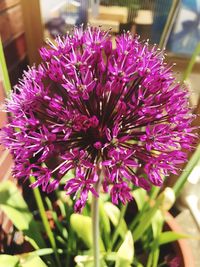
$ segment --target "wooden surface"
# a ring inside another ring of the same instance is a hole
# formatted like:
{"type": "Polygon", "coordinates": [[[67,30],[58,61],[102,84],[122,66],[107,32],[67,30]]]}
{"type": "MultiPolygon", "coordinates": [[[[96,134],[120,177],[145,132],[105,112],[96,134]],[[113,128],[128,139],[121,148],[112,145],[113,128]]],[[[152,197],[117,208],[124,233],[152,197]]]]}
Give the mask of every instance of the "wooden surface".
{"type": "Polygon", "coordinates": [[[104,20],[100,19],[102,20],[95,18],[91,18],[90,17],[89,22],[92,26],[99,27],[100,25],[102,29],[105,30],[111,29],[111,32],[116,33],[120,32],[119,31],[119,27],[120,25],[118,21],[106,20],[104,20]]]}
{"type": "MultiPolygon", "coordinates": [[[[127,7],[113,6],[105,7],[107,6],[100,6],[99,9],[99,13],[97,17],[95,18],[97,19],[107,21],[105,20],[114,21],[120,23],[127,23],[128,15],[128,9],[127,7]]],[[[89,10],[89,15],[92,19],[93,15],[91,12],[93,11],[89,10]]]]}
{"type": "Polygon", "coordinates": [[[16,36],[24,32],[24,27],[22,17],[22,11],[20,5],[18,5],[14,7],[8,10],[7,10],[0,15],[0,31],[2,40],[4,44],[5,44],[13,40],[15,37],[16,36]]]}
{"type": "Polygon", "coordinates": [[[5,10],[18,4],[19,4],[20,0],[0,0],[0,12],[5,10]]]}
{"type": "Polygon", "coordinates": [[[139,10],[136,19],[135,17],[135,22],[136,24],[145,25],[152,25],[153,23],[153,12],[150,10],[139,10]]]}
{"type": "Polygon", "coordinates": [[[21,77],[22,73],[22,69],[25,69],[27,63],[27,50],[26,46],[24,30],[24,26],[22,14],[22,9],[21,5],[20,0],[0,0],[0,34],[3,44],[6,62],[9,73],[10,80],[12,85],[16,84],[17,80],[21,77]]]}
{"type": "Polygon", "coordinates": [[[38,52],[39,48],[43,45],[44,41],[43,40],[43,32],[44,34],[41,15],[40,6],[40,2],[39,0],[29,1],[25,0],[21,0],[21,2],[23,17],[27,47],[28,56],[30,64],[31,65],[35,63],[37,64],[40,63],[41,59],[38,52]]]}

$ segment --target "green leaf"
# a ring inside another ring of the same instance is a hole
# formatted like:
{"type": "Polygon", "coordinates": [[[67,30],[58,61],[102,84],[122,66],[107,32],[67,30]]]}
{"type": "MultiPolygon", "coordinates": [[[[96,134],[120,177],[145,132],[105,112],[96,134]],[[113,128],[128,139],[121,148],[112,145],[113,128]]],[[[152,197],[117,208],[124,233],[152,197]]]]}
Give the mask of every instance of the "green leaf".
{"type": "Polygon", "coordinates": [[[57,214],[54,210],[52,206],[52,204],[49,198],[47,197],[45,197],[46,202],[49,210],[51,211],[52,217],[55,223],[57,228],[60,232],[61,233],[63,238],[67,239],[68,237],[68,233],[66,227],[65,228],[59,220],[57,214]]]}
{"type": "Polygon", "coordinates": [[[200,144],[199,144],[196,149],[196,151],[195,151],[185,167],[185,169],[181,174],[176,182],[173,187],[174,192],[176,196],[176,198],[178,197],[189,176],[194,168],[198,163],[200,158],[200,144]]]}
{"type": "Polygon", "coordinates": [[[133,260],[134,254],[134,250],[133,239],[132,235],[130,231],[128,231],[125,236],[124,242],[122,244],[117,252],[117,257],[115,267],[127,267],[131,266],[131,264],[133,260]]]}
{"type": "Polygon", "coordinates": [[[42,249],[28,253],[26,253],[15,255],[9,255],[3,254],[5,255],[0,255],[0,266],[3,267],[43,267],[47,267],[47,265],[43,262],[39,256],[43,256],[45,255],[52,254],[53,252],[53,250],[48,248],[46,249],[42,249]]]}
{"type": "MultiPolygon", "coordinates": [[[[42,197],[40,191],[38,187],[35,187],[33,190],[33,192],[35,199],[39,212],[43,225],[45,231],[47,235],[51,245],[54,251],[56,262],[58,266],[59,267],[61,267],[61,265],[57,251],[56,243],[55,240],[53,232],[50,226],[50,224],[46,215],[46,213],[42,197]]],[[[32,184],[36,181],[34,176],[30,176],[30,181],[32,184]]]]}
{"type": "Polygon", "coordinates": [[[144,267],[144,265],[139,262],[135,260],[134,261],[134,266],[137,267],[144,267]]]}
{"type": "Polygon", "coordinates": [[[139,211],[142,209],[147,200],[147,193],[144,189],[140,188],[135,190],[132,193],[133,196],[135,200],[139,211]]]}
{"type": "Polygon", "coordinates": [[[5,181],[0,184],[0,207],[12,222],[18,230],[23,231],[24,235],[32,239],[36,242],[39,247],[45,247],[45,244],[43,239],[40,233],[40,230],[37,224],[34,219],[32,214],[29,210],[27,205],[20,192],[14,183],[10,181],[5,181]]]}
{"type": "Polygon", "coordinates": [[[77,267],[93,267],[94,263],[93,262],[93,256],[91,255],[77,255],[74,260],[75,260],[76,264],[77,262],[77,267]]]}
{"type": "Polygon", "coordinates": [[[16,256],[4,254],[5,255],[0,255],[0,266],[3,267],[18,267],[19,265],[18,266],[19,260],[17,256],[16,256]]]}
{"type": "Polygon", "coordinates": [[[193,238],[192,236],[181,233],[179,233],[171,231],[167,231],[162,233],[161,234],[159,238],[159,244],[161,245],[175,241],[179,239],[193,238]]]}
{"type": "Polygon", "coordinates": [[[194,65],[198,56],[200,53],[200,42],[199,42],[196,47],[195,50],[194,50],[189,62],[189,63],[183,74],[182,81],[184,81],[188,79],[192,71],[194,65]]]}
{"type": "Polygon", "coordinates": [[[158,240],[162,231],[164,220],[163,216],[160,210],[157,210],[152,220],[152,225],[153,237],[154,241],[152,245],[151,246],[151,250],[148,259],[147,263],[147,267],[157,267],[158,265],[159,256],[160,252],[158,240]]]}
{"type": "Polygon", "coordinates": [[[14,208],[6,205],[1,204],[1,210],[3,210],[5,214],[9,217],[15,226],[18,230],[27,230],[29,227],[30,220],[27,217],[27,215],[25,211],[20,212],[14,208]]]}
{"type": "Polygon", "coordinates": [[[47,266],[37,254],[36,252],[29,252],[31,253],[26,253],[18,255],[18,256],[20,260],[20,267],[47,267],[47,266]]]}
{"type": "Polygon", "coordinates": [[[143,234],[147,229],[150,226],[155,214],[161,205],[162,205],[164,197],[165,196],[161,195],[156,199],[154,206],[149,208],[149,210],[148,210],[141,216],[139,225],[134,229],[133,234],[134,241],[137,241],[143,234]]]}
{"type": "MultiPolygon", "coordinates": [[[[91,252],[93,251],[87,251],[88,254],[84,255],[77,255],[74,259],[74,261],[78,264],[75,266],[80,267],[94,267],[93,254],[91,252]]],[[[107,267],[107,266],[101,254],[100,257],[100,266],[103,267],[107,267]]]]}
{"type": "Polygon", "coordinates": [[[7,67],[4,54],[2,42],[0,37],[0,66],[1,68],[3,81],[4,87],[5,90],[7,95],[9,94],[11,90],[11,86],[9,76],[7,67]]]}
{"type": "MultiPolygon", "coordinates": [[[[119,208],[110,202],[106,202],[104,205],[105,211],[110,220],[114,226],[117,226],[119,221],[120,216],[120,212],[119,208]]],[[[124,237],[128,230],[126,223],[124,219],[122,219],[121,223],[118,230],[121,237],[124,238],[124,237]]]]}
{"type": "MultiPolygon", "coordinates": [[[[92,221],[90,217],[84,215],[78,214],[72,214],[70,218],[70,223],[73,229],[81,240],[85,243],[88,248],[92,248],[93,244],[92,243],[92,221]]],[[[100,239],[100,247],[101,251],[105,251],[105,250],[102,239],[100,239]]]]}
{"type": "Polygon", "coordinates": [[[117,258],[117,252],[107,252],[106,255],[106,260],[109,261],[114,261],[115,262],[117,258]]]}
{"type": "Polygon", "coordinates": [[[44,249],[39,249],[33,252],[35,254],[38,256],[43,256],[51,254],[55,253],[54,252],[52,248],[42,248],[44,249]]]}
{"type": "Polygon", "coordinates": [[[158,238],[160,235],[162,230],[164,219],[161,211],[159,210],[157,210],[152,220],[152,225],[153,235],[154,239],[158,238]]]}

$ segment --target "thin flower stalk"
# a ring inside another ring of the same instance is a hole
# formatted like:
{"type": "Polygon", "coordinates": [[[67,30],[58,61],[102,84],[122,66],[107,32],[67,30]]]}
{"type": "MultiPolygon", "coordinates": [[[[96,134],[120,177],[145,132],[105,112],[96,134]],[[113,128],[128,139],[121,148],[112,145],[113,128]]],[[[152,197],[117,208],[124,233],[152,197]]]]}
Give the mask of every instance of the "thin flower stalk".
{"type": "MultiPolygon", "coordinates": [[[[55,241],[54,236],[47,218],[44,206],[41,195],[39,189],[40,188],[35,188],[33,191],[35,197],[36,203],[38,207],[39,211],[44,227],[45,230],[48,237],[53,250],[55,255],[56,262],[58,266],[59,267],[61,267],[61,265],[59,257],[57,250],[56,242],[55,241]]],[[[36,181],[35,180],[34,177],[30,177],[30,180],[32,183],[36,181]]]]}

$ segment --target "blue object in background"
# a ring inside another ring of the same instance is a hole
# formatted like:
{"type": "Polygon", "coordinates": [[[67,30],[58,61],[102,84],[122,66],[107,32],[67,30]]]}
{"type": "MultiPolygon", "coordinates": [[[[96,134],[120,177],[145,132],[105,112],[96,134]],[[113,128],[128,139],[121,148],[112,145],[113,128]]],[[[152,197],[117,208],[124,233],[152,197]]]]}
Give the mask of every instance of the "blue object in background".
{"type": "Polygon", "coordinates": [[[195,11],[199,10],[198,9],[198,7],[200,4],[199,4],[196,2],[200,0],[182,0],[182,2],[183,6],[184,6],[189,9],[195,11]]]}
{"type": "Polygon", "coordinates": [[[190,56],[193,52],[197,44],[200,40],[200,1],[198,0],[183,0],[181,6],[179,13],[170,37],[169,40],[167,48],[171,51],[177,54],[181,54],[190,56]]]}

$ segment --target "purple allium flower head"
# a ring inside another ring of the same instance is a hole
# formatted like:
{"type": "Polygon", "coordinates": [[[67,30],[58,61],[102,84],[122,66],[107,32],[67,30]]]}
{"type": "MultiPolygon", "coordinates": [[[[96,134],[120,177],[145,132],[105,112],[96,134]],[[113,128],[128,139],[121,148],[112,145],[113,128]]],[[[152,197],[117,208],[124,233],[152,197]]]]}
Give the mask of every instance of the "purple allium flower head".
{"type": "Polygon", "coordinates": [[[14,175],[18,178],[28,179],[30,175],[36,176],[36,181],[31,187],[41,186],[43,191],[50,192],[59,187],[59,182],[71,169],[75,169],[75,176],[67,181],[65,187],[67,194],[74,194],[76,199],[75,210],[80,212],[86,203],[89,191],[98,198],[98,193],[95,188],[100,179],[98,173],[101,168],[103,176],[103,189],[111,194],[112,201],[117,204],[119,200],[125,203],[132,198],[130,191],[132,185],[149,190],[151,184],[161,186],[163,182],[163,177],[171,173],[177,173],[178,165],[186,160],[186,155],[181,149],[190,149],[195,138],[190,125],[193,117],[188,106],[188,94],[186,88],[175,82],[171,68],[164,63],[164,53],[146,42],[140,42],[138,37],[125,33],[116,38],[116,48],[112,50],[112,44],[110,34],[98,28],[89,27],[84,31],[82,27],[74,29],[73,35],[68,34],[64,37],[58,37],[54,43],[49,42],[50,48],[42,48],[40,51],[43,62],[38,68],[33,67],[24,73],[24,77],[15,88],[7,104],[7,111],[12,114],[9,123],[2,131],[3,143],[11,150],[15,160],[14,175]],[[138,167],[144,171],[142,176],[137,173],[138,167]]]}

